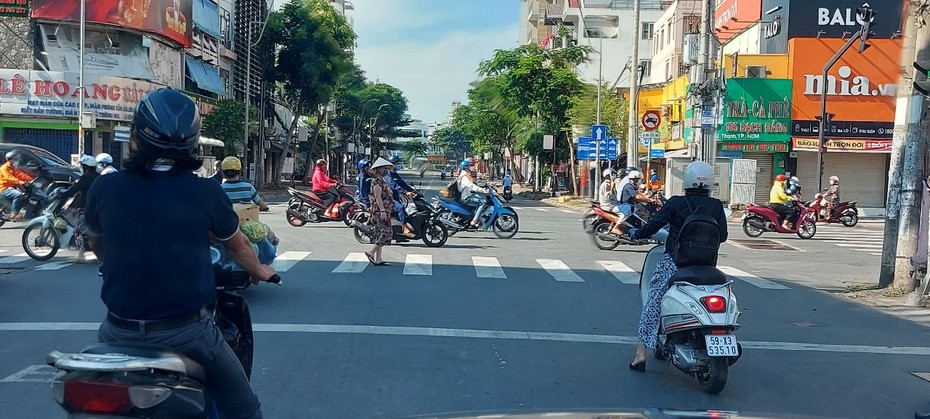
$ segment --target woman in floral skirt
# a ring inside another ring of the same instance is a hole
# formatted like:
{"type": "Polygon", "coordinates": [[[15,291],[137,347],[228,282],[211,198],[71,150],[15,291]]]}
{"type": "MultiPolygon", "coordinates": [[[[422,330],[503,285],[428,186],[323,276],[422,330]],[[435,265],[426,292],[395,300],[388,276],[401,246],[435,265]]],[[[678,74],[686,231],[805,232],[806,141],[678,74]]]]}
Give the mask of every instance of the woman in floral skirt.
{"type": "Polygon", "coordinates": [[[380,157],[371,167],[370,172],[372,178],[371,182],[370,205],[373,218],[373,229],[371,235],[371,239],[374,246],[371,252],[365,253],[371,263],[376,266],[390,266],[383,260],[382,253],[383,247],[390,243],[393,235],[391,213],[394,207],[391,189],[387,184],[385,177],[393,167],[392,163],[380,157]]]}

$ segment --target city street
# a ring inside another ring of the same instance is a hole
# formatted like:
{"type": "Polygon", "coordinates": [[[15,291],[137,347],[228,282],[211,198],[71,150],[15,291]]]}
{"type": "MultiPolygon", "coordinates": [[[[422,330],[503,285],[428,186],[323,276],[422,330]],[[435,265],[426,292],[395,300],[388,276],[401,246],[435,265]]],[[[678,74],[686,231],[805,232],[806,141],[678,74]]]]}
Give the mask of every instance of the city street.
{"type": "MultiPolygon", "coordinates": [[[[730,369],[730,382],[719,396],[705,395],[694,381],[671,366],[650,358],[645,375],[629,371],[639,314],[638,275],[647,247],[598,251],[581,228],[579,212],[518,199],[512,203],[520,216],[520,232],[511,240],[498,239],[491,233],[456,234],[442,249],[427,248],[418,242],[392,246],[384,251],[389,267],[370,266],[348,228],[335,222],[294,228],[286,225],[280,202],[261,218],[282,238],[277,266],[285,285],[246,289],[257,333],[253,384],[262,401],[266,418],[349,418],[390,417],[457,411],[502,411],[655,407],[691,409],[716,409],[847,418],[902,418],[930,405],[930,384],[913,373],[930,373],[930,338],[926,326],[886,314],[829,293],[855,283],[873,283],[877,275],[881,248],[881,224],[865,222],[854,228],[822,226],[813,240],[803,241],[795,236],[762,236],[788,246],[790,250],[752,250],[753,242],[723,244],[718,265],[737,280],[734,286],[742,313],[739,337],[746,355],[730,369]]],[[[52,401],[47,383],[55,371],[42,363],[50,350],[76,351],[95,340],[97,324],[105,316],[96,264],[72,265],[68,251],[45,263],[27,259],[20,246],[21,225],[6,225],[0,231],[0,403],[5,406],[3,418],[61,418],[61,408],[52,401]]],[[[429,173],[424,181],[428,197],[445,183],[429,173]]],[[[738,224],[730,223],[730,239],[747,239],[738,224]]]]}

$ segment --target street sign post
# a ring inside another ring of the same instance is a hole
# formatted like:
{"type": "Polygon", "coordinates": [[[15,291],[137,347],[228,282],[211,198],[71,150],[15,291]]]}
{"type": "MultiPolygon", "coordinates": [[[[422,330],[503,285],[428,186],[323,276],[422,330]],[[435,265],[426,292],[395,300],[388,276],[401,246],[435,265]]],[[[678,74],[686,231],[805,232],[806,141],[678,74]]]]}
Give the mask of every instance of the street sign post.
{"type": "Polygon", "coordinates": [[[665,150],[663,149],[650,149],[649,152],[649,156],[652,158],[664,158],[665,150]]]}
{"type": "Polygon", "coordinates": [[[599,142],[589,137],[579,137],[576,152],[577,159],[582,160],[616,160],[618,153],[618,140],[615,138],[607,138],[600,141],[599,142]]]}
{"type": "Polygon", "coordinates": [[[591,138],[595,140],[595,173],[596,185],[599,185],[601,181],[601,167],[600,163],[601,157],[600,157],[602,148],[601,145],[601,140],[607,138],[607,126],[600,123],[600,117],[598,117],[598,124],[593,125],[591,130],[592,134],[591,138]]]}

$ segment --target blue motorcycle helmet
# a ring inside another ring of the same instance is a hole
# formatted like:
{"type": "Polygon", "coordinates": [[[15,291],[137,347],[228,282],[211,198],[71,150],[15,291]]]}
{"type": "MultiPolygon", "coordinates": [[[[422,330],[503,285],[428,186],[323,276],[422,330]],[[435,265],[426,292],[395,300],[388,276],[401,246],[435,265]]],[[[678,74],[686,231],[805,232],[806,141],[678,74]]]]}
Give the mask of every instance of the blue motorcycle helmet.
{"type": "Polygon", "coordinates": [[[395,155],[396,156],[392,156],[388,161],[396,166],[398,163],[402,162],[401,161],[400,157],[395,155]]]}
{"type": "Polygon", "coordinates": [[[366,166],[369,164],[369,160],[366,158],[364,158],[358,162],[357,167],[359,171],[364,171],[366,166]]]}
{"type": "Polygon", "coordinates": [[[466,159],[462,161],[461,161],[459,165],[459,168],[462,170],[466,170],[466,168],[473,166],[473,164],[470,160],[466,159]]]}

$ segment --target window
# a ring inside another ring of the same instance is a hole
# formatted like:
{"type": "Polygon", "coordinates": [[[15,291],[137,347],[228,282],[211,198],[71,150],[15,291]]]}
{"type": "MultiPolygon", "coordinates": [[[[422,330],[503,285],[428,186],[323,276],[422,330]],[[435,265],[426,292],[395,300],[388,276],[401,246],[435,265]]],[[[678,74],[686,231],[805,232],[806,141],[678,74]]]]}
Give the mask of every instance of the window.
{"type": "Polygon", "coordinates": [[[665,76],[664,80],[666,81],[671,80],[672,76],[671,71],[671,60],[667,60],[665,63],[665,76]]]}
{"type": "Polygon", "coordinates": [[[229,11],[225,9],[220,9],[220,29],[222,38],[222,42],[224,46],[228,49],[233,49],[233,48],[230,30],[231,15],[229,11]]]}
{"type": "Polygon", "coordinates": [[[653,39],[654,35],[654,24],[650,22],[643,22],[642,25],[642,31],[641,38],[644,40],[649,40],[653,39]]]}
{"type": "Polygon", "coordinates": [[[642,74],[640,75],[643,77],[650,77],[651,75],[651,60],[640,60],[640,66],[642,74]]]}

